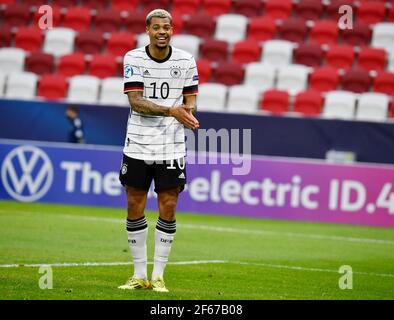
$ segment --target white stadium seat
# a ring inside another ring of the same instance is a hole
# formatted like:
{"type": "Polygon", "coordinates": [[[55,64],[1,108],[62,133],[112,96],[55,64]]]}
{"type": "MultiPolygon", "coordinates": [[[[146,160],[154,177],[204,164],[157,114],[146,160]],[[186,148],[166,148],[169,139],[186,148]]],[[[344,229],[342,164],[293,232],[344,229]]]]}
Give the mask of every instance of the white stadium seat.
{"type": "Polygon", "coordinates": [[[57,57],[64,55],[73,53],[74,48],[75,32],[74,30],[67,28],[63,28],[59,27],[61,28],[57,28],[51,29],[46,31],[45,36],[43,51],[54,55],[57,57]]]}
{"type": "Polygon", "coordinates": [[[388,63],[388,67],[387,68],[389,72],[394,72],[394,51],[390,51],[392,52],[387,52],[388,63]]]}
{"type": "Polygon", "coordinates": [[[113,77],[109,77],[111,78],[106,78],[102,80],[101,85],[101,89],[99,99],[99,103],[105,105],[112,105],[129,107],[129,103],[128,100],[127,95],[123,93],[123,87],[124,85],[123,78],[113,77]]]}
{"type": "Polygon", "coordinates": [[[82,103],[93,104],[97,103],[100,82],[99,78],[94,76],[84,75],[76,75],[78,76],[71,77],[69,81],[68,97],[67,100],[73,103],[82,103]]]}
{"type": "Polygon", "coordinates": [[[322,115],[325,118],[348,119],[353,119],[355,114],[356,94],[346,91],[331,91],[326,94],[324,107],[322,115]]]}
{"type": "Polygon", "coordinates": [[[358,105],[356,113],[356,119],[360,120],[373,121],[385,121],[387,118],[389,103],[390,99],[387,95],[382,93],[378,93],[368,92],[369,93],[364,93],[360,95],[358,101],[358,105]]]}
{"type": "Polygon", "coordinates": [[[183,34],[180,34],[172,36],[171,43],[175,48],[178,48],[187,52],[193,55],[194,58],[197,59],[199,55],[200,38],[196,36],[192,35],[183,34]]]}
{"type": "Polygon", "coordinates": [[[292,64],[286,65],[278,69],[277,83],[276,88],[282,90],[287,90],[291,94],[295,94],[301,91],[306,90],[308,81],[309,68],[303,65],[292,64]]]}
{"type": "Polygon", "coordinates": [[[21,72],[24,70],[25,60],[26,54],[24,50],[19,48],[0,48],[0,68],[1,72],[7,74],[15,72],[21,72]]]}
{"type": "Polygon", "coordinates": [[[274,66],[280,66],[292,63],[293,50],[295,46],[295,44],[289,41],[285,40],[270,40],[264,42],[261,59],[262,62],[270,64],[274,66]]]}
{"type": "Polygon", "coordinates": [[[216,23],[215,38],[219,40],[223,40],[228,42],[232,44],[240,41],[245,39],[246,35],[248,20],[245,16],[237,14],[225,14],[217,17],[216,23]]]}
{"type": "Polygon", "coordinates": [[[371,41],[373,47],[384,48],[388,52],[392,52],[394,49],[394,23],[389,23],[383,22],[385,23],[378,23],[373,26],[372,40],[371,41]]]}
{"type": "Polygon", "coordinates": [[[137,36],[137,48],[144,47],[149,44],[150,40],[148,35],[146,33],[142,33],[138,35],[137,36]]]}
{"type": "Polygon", "coordinates": [[[212,111],[221,112],[225,110],[227,91],[227,86],[222,84],[216,83],[204,83],[199,86],[199,93],[197,97],[197,110],[204,111],[212,111]]]}
{"type": "Polygon", "coordinates": [[[244,84],[250,86],[254,86],[256,90],[260,93],[268,89],[274,88],[275,84],[276,72],[276,68],[268,64],[256,62],[246,64],[245,71],[244,84]]]}
{"type": "Polygon", "coordinates": [[[17,99],[33,99],[36,97],[36,93],[38,78],[36,74],[29,72],[23,72],[19,73],[13,73],[8,75],[5,95],[6,98],[17,99]]]}
{"type": "Polygon", "coordinates": [[[3,97],[4,95],[5,83],[6,79],[6,75],[4,73],[0,72],[0,97],[3,97]]]}
{"type": "Polygon", "coordinates": [[[243,85],[234,85],[229,88],[229,93],[227,106],[227,110],[231,112],[245,113],[256,112],[258,109],[258,105],[260,97],[260,93],[255,87],[243,85]]]}

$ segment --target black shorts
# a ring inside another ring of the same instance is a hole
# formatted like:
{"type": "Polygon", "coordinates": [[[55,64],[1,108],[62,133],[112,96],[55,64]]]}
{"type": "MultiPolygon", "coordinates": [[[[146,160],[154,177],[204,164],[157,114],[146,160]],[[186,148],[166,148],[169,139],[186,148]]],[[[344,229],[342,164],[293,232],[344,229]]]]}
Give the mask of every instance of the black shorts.
{"type": "Polygon", "coordinates": [[[176,160],[150,161],[135,159],[123,155],[123,159],[119,174],[119,180],[123,186],[129,186],[148,191],[153,179],[156,186],[154,190],[157,193],[161,191],[174,188],[179,186],[181,191],[183,191],[186,181],[186,166],[185,159],[183,158],[176,160]]]}

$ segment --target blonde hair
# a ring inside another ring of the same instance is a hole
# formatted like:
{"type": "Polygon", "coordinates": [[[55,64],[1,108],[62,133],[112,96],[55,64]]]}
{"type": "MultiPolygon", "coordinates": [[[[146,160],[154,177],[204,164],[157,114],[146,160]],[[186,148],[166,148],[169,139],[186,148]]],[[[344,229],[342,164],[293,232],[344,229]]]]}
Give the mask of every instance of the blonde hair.
{"type": "Polygon", "coordinates": [[[152,18],[154,17],[161,18],[167,18],[169,19],[171,26],[172,24],[172,18],[171,14],[167,11],[163,9],[155,9],[153,10],[147,14],[146,19],[146,25],[149,26],[150,26],[152,18]]]}

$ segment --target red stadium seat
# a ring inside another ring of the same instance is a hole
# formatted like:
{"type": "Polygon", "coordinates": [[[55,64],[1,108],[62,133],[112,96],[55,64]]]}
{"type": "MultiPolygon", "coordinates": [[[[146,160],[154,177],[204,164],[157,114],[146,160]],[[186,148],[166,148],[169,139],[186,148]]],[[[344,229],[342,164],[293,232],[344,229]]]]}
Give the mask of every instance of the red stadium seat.
{"type": "Polygon", "coordinates": [[[360,22],[355,22],[352,27],[354,28],[341,30],[343,42],[354,46],[360,46],[364,45],[366,46],[370,44],[372,35],[372,30],[368,24],[360,22]]]}
{"type": "Polygon", "coordinates": [[[300,43],[305,42],[305,38],[307,37],[308,29],[307,24],[306,26],[305,20],[301,19],[295,19],[289,18],[291,19],[286,19],[284,20],[279,28],[279,34],[280,39],[287,40],[292,42],[296,42],[300,43]]]}
{"type": "Polygon", "coordinates": [[[354,2],[354,0],[330,0],[327,6],[326,11],[328,18],[338,21],[342,14],[339,13],[339,8],[346,5],[349,6],[351,6],[353,10],[353,13],[356,12],[354,2]]]}
{"type": "Polygon", "coordinates": [[[248,38],[258,41],[262,41],[269,40],[275,38],[275,36],[277,31],[277,27],[274,19],[269,17],[264,16],[262,17],[256,17],[250,18],[248,28],[248,38]]]}
{"type": "Polygon", "coordinates": [[[64,27],[70,28],[75,30],[78,31],[85,31],[89,30],[92,18],[91,14],[91,10],[90,8],[82,7],[77,7],[73,8],[69,8],[64,18],[64,27]]]}
{"type": "Polygon", "coordinates": [[[202,0],[202,5],[204,14],[212,16],[218,16],[222,14],[226,14],[229,13],[232,4],[232,0],[202,0]]]}
{"type": "Polygon", "coordinates": [[[386,66],[386,50],[382,48],[381,48],[364,47],[360,49],[358,60],[358,66],[367,70],[372,70],[381,71],[385,70],[386,66]]]}
{"type": "Polygon", "coordinates": [[[10,4],[11,5],[8,5],[6,11],[5,9],[4,16],[5,24],[13,27],[26,26],[30,24],[30,20],[31,16],[30,6],[25,4],[10,4]]]}
{"type": "Polygon", "coordinates": [[[11,46],[12,37],[11,26],[0,26],[0,47],[7,47],[11,46]]]}
{"type": "Polygon", "coordinates": [[[15,42],[14,46],[20,48],[21,48],[27,51],[38,51],[41,49],[43,41],[43,35],[42,31],[38,28],[35,27],[31,28],[24,27],[20,27],[17,32],[15,36],[15,42]]]}
{"type": "Polygon", "coordinates": [[[198,13],[201,1],[202,0],[173,0],[172,3],[172,9],[181,14],[190,15],[194,15],[197,11],[198,13]]]}
{"type": "Polygon", "coordinates": [[[332,44],[337,42],[338,34],[339,34],[339,30],[337,22],[332,21],[328,20],[329,21],[320,20],[322,21],[316,21],[315,20],[314,25],[311,29],[310,34],[310,41],[315,43],[324,44],[332,44]]]}
{"type": "Polygon", "coordinates": [[[99,9],[96,14],[95,21],[95,30],[97,30],[103,32],[114,32],[119,30],[121,26],[122,20],[121,22],[121,17],[119,11],[115,10],[109,10],[99,9]]]}
{"type": "Polygon", "coordinates": [[[111,0],[112,8],[112,9],[120,11],[125,11],[129,12],[133,11],[138,7],[139,1],[140,0],[111,0]]]}
{"type": "Polygon", "coordinates": [[[380,22],[384,22],[386,14],[386,12],[385,3],[381,2],[368,2],[362,1],[359,6],[357,12],[357,19],[368,24],[374,24],[380,22]]]}
{"type": "Polygon", "coordinates": [[[363,69],[356,68],[346,72],[343,76],[341,82],[343,90],[351,91],[357,93],[368,92],[371,85],[371,78],[368,71],[363,69]]]}
{"type": "Polygon", "coordinates": [[[170,1],[168,0],[150,0],[148,1],[142,1],[143,9],[144,7],[144,12],[147,13],[157,8],[169,9],[169,5],[170,1]]]}
{"type": "Polygon", "coordinates": [[[84,74],[85,70],[85,59],[84,54],[80,53],[73,53],[75,54],[65,55],[60,57],[59,62],[58,69],[58,73],[63,75],[69,77],[76,75],[84,74]]]}
{"type": "Polygon", "coordinates": [[[216,24],[214,18],[207,15],[198,14],[194,15],[192,15],[189,19],[185,21],[185,29],[186,33],[190,34],[195,35],[202,38],[208,38],[213,36],[215,31],[215,28],[216,24]]]}
{"type": "Polygon", "coordinates": [[[80,0],[82,6],[85,7],[93,9],[103,9],[107,7],[108,7],[109,2],[111,2],[111,0],[80,0]]]}
{"type": "Polygon", "coordinates": [[[228,52],[228,43],[225,41],[207,38],[203,42],[200,47],[200,56],[202,59],[206,59],[212,61],[225,61],[227,60],[228,52]]]}
{"type": "MultiPolygon", "coordinates": [[[[59,27],[61,23],[62,16],[60,7],[57,5],[51,4],[50,6],[52,10],[51,13],[50,11],[52,18],[52,26],[55,27],[59,27]]],[[[33,20],[35,25],[38,25],[39,22],[41,17],[45,14],[50,13],[46,11],[35,10],[33,20]]],[[[47,18],[43,18],[43,21],[45,24],[48,23],[47,18]]]]}
{"type": "Polygon", "coordinates": [[[298,17],[309,20],[319,20],[323,12],[323,3],[322,1],[310,0],[299,0],[299,1],[295,9],[296,12],[298,17]]]}
{"type": "Polygon", "coordinates": [[[91,61],[89,65],[89,74],[93,75],[99,78],[103,78],[112,77],[116,76],[117,70],[117,64],[114,56],[110,55],[93,55],[91,61]]]}
{"type": "Polygon", "coordinates": [[[109,38],[108,40],[107,49],[108,53],[113,55],[116,56],[122,56],[122,57],[129,51],[135,48],[136,44],[136,40],[134,35],[132,33],[124,32],[114,32],[116,33],[111,33],[109,38]]]}
{"type": "Polygon", "coordinates": [[[299,92],[295,97],[294,107],[293,111],[296,112],[304,114],[302,115],[311,116],[318,115],[321,113],[323,102],[323,97],[319,91],[311,90],[307,90],[309,91],[299,92]]]}
{"type": "Polygon", "coordinates": [[[104,42],[103,34],[100,32],[94,31],[96,32],[86,31],[84,32],[80,32],[77,36],[75,41],[76,47],[76,51],[80,51],[85,53],[90,54],[101,52],[104,42]]]}
{"type": "Polygon", "coordinates": [[[243,82],[244,74],[244,70],[241,64],[234,63],[220,62],[219,62],[216,68],[215,73],[215,82],[216,82],[227,85],[228,86],[239,84],[243,82]]]}
{"type": "Polygon", "coordinates": [[[327,64],[328,65],[334,68],[347,70],[351,68],[352,68],[354,59],[355,59],[355,53],[353,47],[349,45],[330,45],[329,49],[326,54],[326,58],[327,64]]]}
{"type": "Polygon", "coordinates": [[[125,31],[133,33],[137,35],[146,32],[146,25],[145,18],[146,20],[146,15],[144,12],[140,11],[132,11],[134,12],[129,12],[124,22],[125,30],[125,31]]]}
{"type": "Polygon", "coordinates": [[[54,69],[54,56],[50,54],[42,52],[33,52],[27,57],[26,62],[26,67],[25,67],[27,71],[35,73],[39,75],[48,74],[53,73],[54,69]]]}
{"type": "MultiPolygon", "coordinates": [[[[43,5],[49,2],[50,1],[40,0],[22,0],[18,2],[20,2],[26,4],[30,6],[38,6],[43,5]]],[[[5,3],[3,2],[5,1],[1,0],[0,3],[5,3]]]]}
{"type": "Polygon", "coordinates": [[[286,18],[290,17],[292,9],[292,0],[280,0],[282,1],[274,0],[266,0],[265,9],[264,11],[266,15],[272,18],[277,19],[286,19],[286,18]]]}
{"type": "Polygon", "coordinates": [[[337,70],[330,67],[325,67],[321,68],[315,68],[310,75],[309,84],[309,88],[322,92],[336,90],[340,80],[339,74],[338,74],[337,70]]]}
{"type": "Polygon", "coordinates": [[[263,93],[262,100],[260,106],[261,110],[270,112],[274,114],[282,114],[288,112],[289,102],[289,94],[287,91],[272,89],[273,90],[268,90],[263,93]]]}
{"type": "Polygon", "coordinates": [[[171,12],[172,17],[172,21],[173,33],[174,35],[178,34],[182,34],[184,29],[185,22],[182,15],[180,13],[176,12],[171,12]]]}
{"type": "Polygon", "coordinates": [[[53,100],[56,100],[65,98],[67,91],[67,81],[65,76],[57,74],[53,75],[51,74],[42,76],[38,86],[37,96],[53,100]]]}
{"type": "Polygon", "coordinates": [[[78,4],[78,0],[56,0],[56,5],[58,5],[60,7],[67,8],[72,7],[76,7],[78,4]]]}
{"type": "Polygon", "coordinates": [[[319,44],[315,44],[311,43],[313,44],[300,44],[294,51],[293,55],[293,59],[294,63],[299,64],[301,64],[314,67],[315,66],[320,66],[324,57],[324,52],[320,45],[319,44]]]}
{"type": "Polygon", "coordinates": [[[259,43],[253,40],[243,40],[245,41],[241,41],[234,44],[232,55],[232,62],[241,63],[239,64],[244,64],[252,62],[257,61],[260,59],[261,53],[261,47],[259,43]]]}
{"type": "Polygon", "coordinates": [[[391,5],[391,6],[388,16],[388,22],[394,22],[394,5],[391,5]]]}
{"type": "Polygon", "coordinates": [[[2,4],[7,5],[16,3],[17,0],[1,0],[0,4],[2,4]]]}
{"type": "Polygon", "coordinates": [[[212,68],[211,61],[202,59],[200,59],[196,61],[199,77],[199,82],[200,84],[205,83],[210,81],[212,74],[212,68]]]}
{"type": "Polygon", "coordinates": [[[262,7],[262,3],[261,1],[251,0],[236,0],[234,4],[234,13],[243,15],[249,17],[260,16],[261,14],[262,7]]]}
{"type": "Polygon", "coordinates": [[[384,93],[390,95],[394,97],[394,73],[384,72],[378,72],[377,76],[374,79],[374,91],[377,92],[384,93]]]}

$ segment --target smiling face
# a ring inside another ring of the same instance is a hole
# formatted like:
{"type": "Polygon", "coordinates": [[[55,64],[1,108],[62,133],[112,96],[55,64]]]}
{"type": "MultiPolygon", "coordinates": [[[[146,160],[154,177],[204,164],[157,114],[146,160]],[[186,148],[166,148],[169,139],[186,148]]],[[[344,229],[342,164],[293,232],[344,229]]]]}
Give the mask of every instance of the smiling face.
{"type": "Polygon", "coordinates": [[[146,31],[149,36],[150,40],[150,44],[153,45],[159,49],[164,49],[168,47],[173,32],[171,23],[169,18],[164,18],[152,17],[150,25],[147,26],[146,31]]]}

